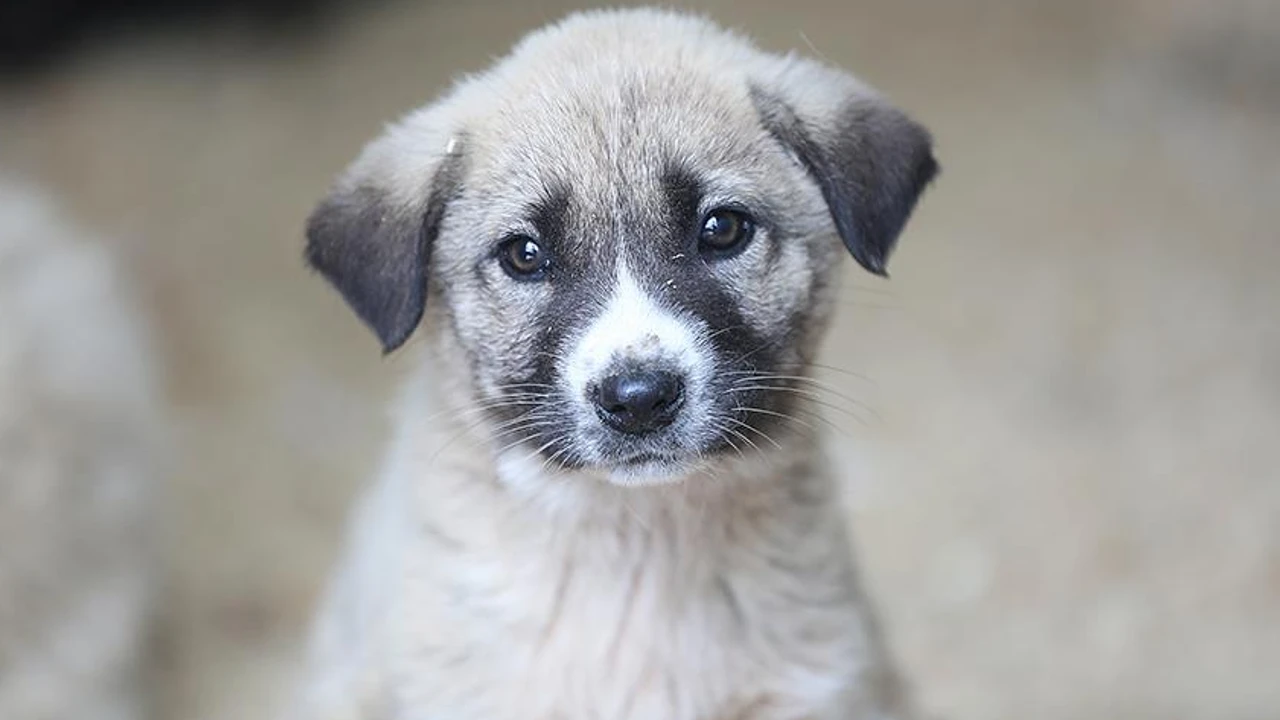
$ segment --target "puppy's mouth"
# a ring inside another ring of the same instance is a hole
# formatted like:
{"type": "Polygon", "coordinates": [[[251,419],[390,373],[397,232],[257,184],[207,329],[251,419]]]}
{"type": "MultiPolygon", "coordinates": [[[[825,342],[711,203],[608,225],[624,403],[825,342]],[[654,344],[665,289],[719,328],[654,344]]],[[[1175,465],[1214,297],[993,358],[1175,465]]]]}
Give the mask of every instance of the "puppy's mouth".
{"type": "Polygon", "coordinates": [[[656,464],[672,464],[681,462],[680,458],[675,455],[649,452],[632,455],[621,459],[613,463],[617,467],[624,468],[637,467],[656,464]]]}
{"type": "Polygon", "coordinates": [[[609,463],[607,467],[610,480],[615,484],[629,486],[660,485],[679,481],[688,471],[693,464],[694,459],[672,454],[646,452],[628,456],[609,463]]]}

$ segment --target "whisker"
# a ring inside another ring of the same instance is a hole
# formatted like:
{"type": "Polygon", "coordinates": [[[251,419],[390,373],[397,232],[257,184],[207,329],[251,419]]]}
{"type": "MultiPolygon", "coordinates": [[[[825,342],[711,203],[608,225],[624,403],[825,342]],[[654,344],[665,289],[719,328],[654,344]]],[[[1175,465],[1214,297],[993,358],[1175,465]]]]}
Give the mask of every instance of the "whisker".
{"type": "Polygon", "coordinates": [[[736,406],[733,410],[766,415],[778,418],[799,424],[815,432],[818,431],[816,427],[794,416],[769,410],[762,408],[747,406],[736,406]]]}
{"type": "Polygon", "coordinates": [[[535,394],[534,391],[539,391],[536,394],[543,395],[549,395],[553,391],[557,389],[555,385],[542,383],[512,383],[514,384],[500,385],[493,388],[493,392],[497,393],[501,396],[506,396],[513,391],[517,394],[535,394]]]}
{"type": "MultiPolygon", "coordinates": [[[[535,449],[522,459],[528,460],[541,454],[559,442],[568,438],[562,434],[554,436],[549,440],[535,449]]],[[[546,462],[544,459],[544,468],[546,462]]]]}
{"type": "MultiPolygon", "coordinates": [[[[806,416],[843,435],[847,433],[845,430],[825,416],[822,413],[801,405],[793,407],[795,410],[804,413],[806,416]]],[[[868,424],[864,419],[852,413],[845,411],[851,418],[864,425],[868,424]]],[[[810,424],[809,428],[815,431],[818,429],[810,424]]],[[[814,404],[823,404],[818,401],[813,400],[814,404]]]]}
{"type": "MultiPolygon", "coordinates": [[[[801,407],[796,407],[798,411],[802,412],[807,416],[821,423],[826,427],[845,437],[849,436],[847,429],[840,426],[825,416],[820,412],[801,407]]],[[[870,425],[867,421],[857,415],[849,414],[849,417],[864,426],[870,425]]]]}
{"type": "Polygon", "coordinates": [[[478,428],[486,422],[485,418],[480,419],[466,424],[455,433],[446,439],[430,458],[429,463],[434,463],[445,450],[460,439],[478,428]]]}
{"type": "Polygon", "coordinates": [[[753,431],[780,450],[782,449],[782,445],[772,437],[758,428],[755,427],[750,424],[736,418],[729,417],[728,420],[753,431]]]}
{"type": "MultiPolygon", "coordinates": [[[[866,425],[866,419],[850,409],[825,400],[820,394],[800,388],[795,388],[784,386],[762,385],[748,385],[730,388],[728,392],[766,391],[787,392],[803,398],[815,404],[843,414],[866,425]]],[[[871,414],[875,420],[880,421],[879,415],[872,409],[864,404],[848,398],[842,398],[854,404],[858,408],[871,414]]]]}
{"type": "MultiPolygon", "coordinates": [[[[712,427],[718,431],[725,433],[731,433],[740,438],[749,442],[747,438],[737,431],[726,425],[720,424],[719,422],[711,421],[712,427]]],[[[741,449],[734,443],[727,436],[724,440],[739,456],[745,460],[745,455],[741,449]]]]}
{"type": "MultiPolygon", "coordinates": [[[[742,371],[730,371],[724,374],[735,377],[749,376],[761,379],[774,379],[791,380],[819,385],[834,392],[838,390],[836,386],[817,378],[811,376],[780,373],[772,373],[749,370],[742,371]]],[[[865,376],[846,371],[849,376],[875,384],[874,382],[865,376]]]]}
{"type": "MultiPolygon", "coordinates": [[[[733,380],[734,384],[742,382],[776,380],[786,382],[800,382],[809,385],[813,390],[824,392],[835,397],[846,401],[876,415],[875,409],[865,403],[846,394],[834,386],[815,379],[804,376],[776,374],[750,374],[742,373],[739,378],[733,380]]],[[[799,388],[788,388],[795,390],[799,388]]]]}
{"type": "MultiPolygon", "coordinates": [[[[542,405],[530,403],[535,406],[523,411],[514,417],[498,423],[494,425],[491,440],[499,439],[507,436],[516,431],[525,427],[522,423],[528,423],[532,426],[545,420],[542,405]]],[[[466,435],[478,429],[487,422],[489,418],[481,418],[464,424],[458,431],[447,438],[431,457],[430,462],[434,462],[450,446],[466,435]]]]}
{"type": "Polygon", "coordinates": [[[544,421],[541,419],[532,419],[529,421],[519,426],[509,428],[500,433],[495,434],[492,440],[496,441],[503,438],[512,436],[517,433],[526,433],[514,441],[506,444],[494,452],[494,456],[499,456],[512,449],[520,445],[535,439],[538,431],[543,425],[544,421]]]}
{"type": "Polygon", "coordinates": [[[464,417],[510,405],[535,405],[545,400],[540,396],[531,395],[526,397],[519,397],[514,399],[496,398],[487,398],[475,401],[461,408],[449,407],[427,416],[426,420],[434,421],[446,416],[452,415],[464,417]]]}
{"type": "MultiPolygon", "coordinates": [[[[553,463],[562,462],[562,458],[571,458],[574,454],[572,443],[566,442],[562,448],[554,453],[545,460],[543,466],[544,471],[553,463]]],[[[567,436],[559,436],[557,440],[567,440],[567,436]]]]}
{"type": "Polygon", "coordinates": [[[763,350],[776,346],[777,341],[771,339],[763,342],[753,349],[747,352],[740,354],[733,359],[733,363],[741,363],[763,350]]]}
{"type": "MultiPolygon", "coordinates": [[[[722,430],[733,435],[749,445],[759,454],[763,454],[763,450],[753,441],[750,438],[739,431],[725,425],[722,430]]],[[[737,450],[739,455],[745,459],[745,454],[739,449],[727,438],[724,440],[737,450]]]]}
{"type": "Polygon", "coordinates": [[[736,330],[749,328],[750,326],[746,324],[738,324],[736,325],[728,326],[717,330],[709,334],[705,339],[709,341],[722,334],[736,330]]]}
{"type": "Polygon", "coordinates": [[[877,384],[876,381],[865,375],[844,368],[808,361],[801,361],[800,366],[806,367],[816,368],[837,373],[862,380],[872,384],[877,384]]]}
{"type": "MultiPolygon", "coordinates": [[[[557,459],[566,452],[569,447],[567,443],[560,448],[548,456],[544,457],[539,469],[540,472],[546,472],[557,459]]],[[[559,435],[554,437],[547,443],[536,451],[535,455],[554,448],[555,444],[567,438],[559,435]]]]}

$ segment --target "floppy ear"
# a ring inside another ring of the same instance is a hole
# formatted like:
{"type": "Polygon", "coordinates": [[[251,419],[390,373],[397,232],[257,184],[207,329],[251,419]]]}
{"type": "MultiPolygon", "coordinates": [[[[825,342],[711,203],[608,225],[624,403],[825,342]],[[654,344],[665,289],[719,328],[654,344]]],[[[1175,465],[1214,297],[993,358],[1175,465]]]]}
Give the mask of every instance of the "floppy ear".
{"type": "Polygon", "coordinates": [[[940,170],[932,152],[932,139],[927,130],[850,76],[806,60],[788,58],[764,74],[750,88],[751,97],[767,131],[797,157],[820,187],[841,239],[858,263],[870,272],[885,277],[888,258],[921,193],[940,170]]]}
{"type": "Polygon", "coordinates": [[[400,347],[414,331],[423,314],[427,291],[427,268],[432,246],[449,202],[459,186],[460,140],[432,143],[437,134],[416,132],[412,118],[369,145],[307,219],[305,260],[340,292],[346,302],[379,339],[386,354],[400,347]]]}

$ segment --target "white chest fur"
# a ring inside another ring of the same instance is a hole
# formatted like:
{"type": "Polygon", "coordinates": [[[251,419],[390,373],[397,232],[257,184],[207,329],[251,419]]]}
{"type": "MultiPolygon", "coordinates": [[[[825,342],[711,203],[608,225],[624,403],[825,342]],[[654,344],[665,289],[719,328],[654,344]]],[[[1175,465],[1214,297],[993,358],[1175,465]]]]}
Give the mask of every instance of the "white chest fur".
{"type": "Polygon", "coordinates": [[[347,557],[318,628],[306,718],[384,718],[391,720],[809,720],[895,717],[895,694],[851,567],[850,554],[832,485],[812,461],[798,462],[785,483],[702,479],[704,486],[628,489],[582,484],[553,508],[517,499],[472,453],[459,448],[445,456],[426,451],[439,444],[405,441],[357,518],[347,557]]]}

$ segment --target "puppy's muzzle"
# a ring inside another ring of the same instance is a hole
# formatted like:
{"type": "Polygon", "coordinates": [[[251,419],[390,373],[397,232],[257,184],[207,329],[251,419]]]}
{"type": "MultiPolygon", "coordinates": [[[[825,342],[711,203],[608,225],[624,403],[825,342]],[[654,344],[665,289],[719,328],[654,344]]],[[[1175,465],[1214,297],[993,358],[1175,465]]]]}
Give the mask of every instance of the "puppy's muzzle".
{"type": "Polygon", "coordinates": [[[601,420],[610,427],[625,434],[642,435],[658,431],[672,424],[684,403],[685,383],[681,375],[665,370],[640,367],[632,367],[609,375],[599,382],[592,394],[592,401],[601,420]]]}

